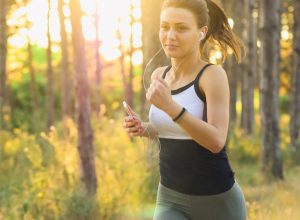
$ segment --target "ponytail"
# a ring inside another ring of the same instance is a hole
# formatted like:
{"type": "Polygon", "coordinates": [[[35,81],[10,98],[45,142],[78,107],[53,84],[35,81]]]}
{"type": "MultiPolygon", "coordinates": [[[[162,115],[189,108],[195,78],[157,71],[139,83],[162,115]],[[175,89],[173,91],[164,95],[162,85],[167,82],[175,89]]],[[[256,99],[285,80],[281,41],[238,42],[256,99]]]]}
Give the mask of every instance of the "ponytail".
{"type": "Polygon", "coordinates": [[[238,63],[240,63],[242,58],[242,49],[244,49],[244,46],[242,42],[236,35],[232,30],[229,24],[228,19],[223,10],[215,3],[211,0],[206,0],[209,13],[209,17],[208,32],[204,40],[200,44],[200,53],[204,58],[208,59],[208,54],[205,49],[205,45],[207,41],[212,42],[217,42],[219,45],[223,55],[224,55],[223,62],[227,58],[228,52],[228,46],[232,49],[235,57],[238,63]]]}

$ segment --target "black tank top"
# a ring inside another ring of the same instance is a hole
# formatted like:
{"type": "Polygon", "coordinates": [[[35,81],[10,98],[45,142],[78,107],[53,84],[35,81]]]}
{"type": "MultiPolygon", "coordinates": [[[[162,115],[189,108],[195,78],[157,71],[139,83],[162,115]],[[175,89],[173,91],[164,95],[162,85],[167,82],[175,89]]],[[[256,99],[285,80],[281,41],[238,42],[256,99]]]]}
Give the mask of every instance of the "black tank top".
{"type": "MultiPolygon", "coordinates": [[[[194,139],[185,139],[165,138],[159,137],[161,148],[159,157],[160,173],[161,178],[160,180],[161,184],[179,192],[192,195],[211,195],[224,192],[230,189],[234,183],[234,173],[231,168],[228,159],[225,146],[219,153],[213,153],[193,140],[194,139]]],[[[206,103],[205,96],[199,91],[199,80],[205,69],[212,64],[208,64],[203,68],[201,69],[194,82],[195,92],[200,99],[204,102],[203,116],[202,120],[207,122],[206,103]]],[[[186,86],[177,90],[176,95],[177,95],[190,86],[186,86]]],[[[171,67],[170,66],[164,71],[163,78],[164,78],[171,67]]]]}

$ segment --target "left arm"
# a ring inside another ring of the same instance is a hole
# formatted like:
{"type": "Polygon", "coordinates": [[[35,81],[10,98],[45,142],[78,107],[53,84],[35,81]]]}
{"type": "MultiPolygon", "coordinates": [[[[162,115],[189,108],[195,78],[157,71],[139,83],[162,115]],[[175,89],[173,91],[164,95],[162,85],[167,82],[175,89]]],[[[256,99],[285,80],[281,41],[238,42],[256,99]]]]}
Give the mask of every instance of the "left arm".
{"type": "MultiPolygon", "coordinates": [[[[206,72],[202,76],[200,82],[200,86],[205,94],[207,105],[207,123],[187,112],[179,119],[178,124],[198,143],[212,152],[217,153],[221,151],[225,144],[227,136],[229,120],[229,98],[230,94],[227,76],[224,70],[219,66],[212,66],[205,71],[206,72]]],[[[169,86],[163,79],[157,78],[156,86],[152,88],[146,98],[153,104],[156,105],[168,114],[172,118],[176,117],[183,107],[174,101],[168,94],[169,86]]]]}

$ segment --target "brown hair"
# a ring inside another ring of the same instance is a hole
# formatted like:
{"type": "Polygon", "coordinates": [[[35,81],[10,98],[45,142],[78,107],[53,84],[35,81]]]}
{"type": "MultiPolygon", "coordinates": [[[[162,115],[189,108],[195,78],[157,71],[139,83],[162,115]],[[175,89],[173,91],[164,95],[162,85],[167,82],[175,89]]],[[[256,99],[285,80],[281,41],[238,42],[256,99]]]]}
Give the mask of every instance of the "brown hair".
{"type": "Polygon", "coordinates": [[[196,18],[197,23],[199,28],[206,26],[208,27],[208,31],[205,37],[200,44],[200,53],[203,58],[208,60],[208,51],[206,50],[207,42],[212,43],[216,43],[219,45],[224,56],[224,61],[228,54],[227,48],[229,47],[232,49],[236,59],[239,64],[241,61],[241,52],[244,47],[242,42],[235,34],[232,30],[228,22],[228,19],[223,10],[215,3],[211,0],[165,0],[162,6],[162,10],[169,7],[182,8],[186,9],[192,12],[196,18]]]}

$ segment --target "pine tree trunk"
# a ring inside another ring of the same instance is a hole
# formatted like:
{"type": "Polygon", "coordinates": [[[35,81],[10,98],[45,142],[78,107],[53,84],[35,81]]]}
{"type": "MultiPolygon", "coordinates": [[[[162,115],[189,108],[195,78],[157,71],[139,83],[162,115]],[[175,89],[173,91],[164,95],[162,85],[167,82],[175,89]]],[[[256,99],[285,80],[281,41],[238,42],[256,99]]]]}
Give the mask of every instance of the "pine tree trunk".
{"type": "MultiPolygon", "coordinates": [[[[124,100],[126,100],[127,85],[128,79],[126,77],[125,59],[125,54],[122,44],[120,44],[119,47],[119,49],[121,53],[121,55],[119,59],[120,66],[120,70],[122,79],[124,93],[124,100]]],[[[117,39],[121,41],[122,37],[120,31],[120,29],[118,29],[117,34],[117,39]]]]}
{"type": "Polygon", "coordinates": [[[100,46],[99,31],[99,14],[98,1],[96,0],[96,4],[95,21],[96,38],[95,43],[95,60],[96,66],[95,75],[96,81],[95,79],[96,89],[96,97],[95,95],[96,103],[96,114],[98,115],[99,111],[100,113],[101,98],[100,94],[102,73],[102,64],[100,58],[99,50],[100,46]]]}
{"type": "MultiPolygon", "coordinates": [[[[241,100],[242,106],[241,104],[242,110],[241,108],[240,123],[240,127],[243,131],[247,131],[247,120],[248,114],[247,116],[248,102],[248,94],[250,87],[248,79],[248,77],[247,60],[244,59],[240,64],[234,66],[234,71],[235,73],[239,73],[240,79],[239,77],[240,83],[241,100]]],[[[234,28],[238,35],[243,41],[247,46],[248,36],[249,38],[247,31],[248,33],[247,26],[248,22],[245,18],[245,15],[248,3],[247,0],[243,0],[241,1],[233,1],[233,2],[238,9],[238,10],[233,12],[235,17],[234,19],[235,23],[235,24],[234,28]]]]}
{"type": "Polygon", "coordinates": [[[36,110],[38,106],[37,101],[37,94],[36,83],[35,70],[33,64],[33,58],[32,47],[29,36],[28,38],[27,46],[28,56],[28,65],[30,76],[30,82],[31,100],[31,104],[33,115],[32,114],[33,120],[33,125],[34,127],[34,123],[37,119],[36,110]]]}
{"type": "Polygon", "coordinates": [[[279,0],[260,0],[260,10],[261,8],[260,17],[260,27],[259,27],[261,43],[260,60],[260,103],[262,134],[262,168],[264,172],[272,174],[275,179],[283,179],[282,161],[280,147],[279,115],[279,105],[278,101],[279,89],[279,75],[280,71],[279,67],[280,61],[280,50],[279,52],[280,45],[281,17],[280,11],[281,1],[279,0]]]}
{"type": "Polygon", "coordinates": [[[146,91],[149,87],[150,79],[152,73],[157,67],[165,65],[169,63],[168,59],[165,55],[163,49],[154,57],[155,54],[160,50],[161,46],[158,35],[160,24],[160,15],[161,7],[163,0],[155,0],[151,1],[145,0],[141,0],[142,20],[142,26],[143,56],[143,75],[142,79],[141,108],[141,114],[142,118],[146,118],[146,111],[148,104],[145,97],[146,91]],[[151,61],[152,57],[154,59],[151,61]],[[146,67],[146,66],[147,64],[150,64],[146,67]]]}
{"type": "Polygon", "coordinates": [[[58,0],[58,9],[60,24],[61,45],[62,57],[61,64],[62,84],[61,83],[62,89],[61,110],[63,119],[67,117],[71,117],[72,113],[72,97],[71,93],[72,89],[72,80],[71,73],[69,65],[69,60],[68,43],[66,30],[65,25],[65,16],[63,12],[64,0],[58,0]]]}
{"type": "Polygon", "coordinates": [[[7,95],[6,74],[6,64],[7,44],[7,28],[6,19],[7,9],[6,0],[0,0],[0,129],[4,129],[6,128],[6,124],[4,118],[4,114],[5,114],[4,110],[7,103],[7,95]]]}
{"type": "Polygon", "coordinates": [[[91,195],[96,194],[97,186],[97,179],[96,175],[94,158],[93,141],[93,133],[90,122],[90,110],[89,91],[89,87],[87,75],[87,67],[85,55],[85,42],[83,37],[81,19],[80,0],[70,0],[71,15],[72,35],[72,40],[74,52],[74,61],[76,73],[76,84],[77,112],[78,116],[77,120],[78,126],[78,149],[81,161],[82,179],[85,184],[87,190],[91,195]]]}
{"type": "MultiPolygon", "coordinates": [[[[36,110],[38,107],[37,97],[36,80],[35,71],[33,63],[33,55],[31,41],[31,40],[28,34],[27,37],[27,45],[28,61],[27,65],[29,70],[30,78],[30,85],[31,103],[31,107],[33,114],[31,117],[32,117],[32,125],[35,130],[35,124],[36,120],[38,120],[37,116],[37,112],[36,110]]],[[[30,22],[27,14],[26,19],[26,29],[29,30],[30,28],[30,22]]],[[[23,4],[28,5],[29,1],[27,0],[23,2],[25,3],[23,4]]]]}
{"type": "Polygon", "coordinates": [[[48,130],[53,124],[54,118],[54,104],[53,85],[53,77],[52,58],[52,54],[51,50],[52,46],[50,30],[50,16],[51,4],[50,6],[51,0],[48,0],[48,4],[47,23],[47,37],[48,41],[47,54],[47,102],[46,106],[47,110],[47,126],[48,130]]]}
{"type": "Polygon", "coordinates": [[[134,49],[133,46],[133,35],[132,28],[133,30],[134,19],[132,15],[132,11],[133,7],[131,4],[131,14],[130,16],[131,20],[130,24],[131,28],[130,37],[130,42],[129,57],[130,61],[129,66],[129,75],[126,86],[125,93],[125,99],[128,104],[134,109],[135,109],[133,101],[133,74],[134,68],[132,60],[133,56],[134,49]]]}
{"type": "Polygon", "coordinates": [[[300,12],[299,14],[300,8],[300,2],[299,0],[295,0],[294,3],[294,22],[293,55],[293,59],[292,78],[291,83],[292,81],[291,108],[290,133],[292,149],[294,153],[300,151],[300,143],[299,139],[300,125],[300,12]]]}
{"type": "Polygon", "coordinates": [[[255,84],[256,62],[256,27],[253,15],[253,11],[255,8],[255,0],[246,0],[245,5],[246,10],[246,14],[248,18],[246,23],[247,29],[247,37],[246,35],[248,54],[246,64],[246,69],[242,76],[243,94],[242,99],[243,97],[243,102],[242,109],[243,107],[242,117],[242,121],[243,128],[246,134],[253,134],[254,114],[254,92],[255,84]]]}
{"type": "MultiPolygon", "coordinates": [[[[237,104],[237,94],[238,86],[240,71],[238,64],[235,62],[233,56],[229,56],[225,66],[228,76],[230,91],[230,127],[235,127],[236,123],[237,115],[236,102],[237,104]]],[[[233,28],[235,32],[239,31],[238,35],[241,36],[241,34],[239,30],[239,25],[240,19],[236,13],[232,11],[234,4],[237,1],[231,0],[223,0],[222,3],[223,6],[226,14],[230,17],[234,19],[235,23],[234,27],[233,28]]]]}

